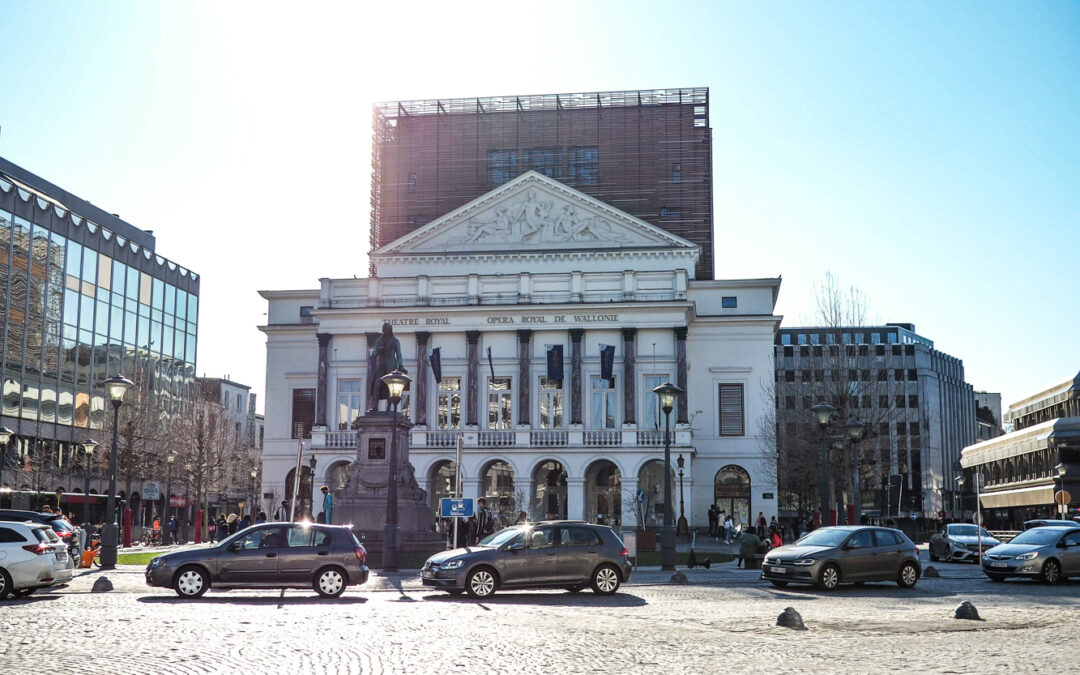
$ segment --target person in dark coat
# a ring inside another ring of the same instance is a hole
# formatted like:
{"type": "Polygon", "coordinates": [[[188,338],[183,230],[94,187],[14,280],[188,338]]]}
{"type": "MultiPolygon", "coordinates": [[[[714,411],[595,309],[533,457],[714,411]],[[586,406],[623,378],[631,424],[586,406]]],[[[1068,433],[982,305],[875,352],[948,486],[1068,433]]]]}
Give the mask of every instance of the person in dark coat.
{"type": "Polygon", "coordinates": [[[746,524],[739,539],[739,554],[737,557],[737,567],[742,567],[746,559],[757,554],[761,541],[749,524],[746,524]]]}

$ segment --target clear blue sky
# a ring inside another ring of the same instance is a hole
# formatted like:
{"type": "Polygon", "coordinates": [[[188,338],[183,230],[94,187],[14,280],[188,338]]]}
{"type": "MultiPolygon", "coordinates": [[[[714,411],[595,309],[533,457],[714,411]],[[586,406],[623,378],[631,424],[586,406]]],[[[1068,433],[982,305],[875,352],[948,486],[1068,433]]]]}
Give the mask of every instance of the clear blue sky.
{"type": "Polygon", "coordinates": [[[968,380],[978,389],[1002,392],[1007,403],[1077,373],[1080,323],[1077,264],[1080,254],[1080,3],[663,3],[659,2],[473,3],[318,3],[0,2],[0,155],[158,235],[158,252],[203,275],[198,370],[264,388],[263,305],[256,289],[315,288],[319,278],[366,274],[370,103],[381,100],[690,86],[711,87],[718,278],[783,275],[778,311],[791,326],[810,319],[812,288],[828,270],[867,294],[875,320],[912,322],[943,351],[963,359],[968,380]]]}

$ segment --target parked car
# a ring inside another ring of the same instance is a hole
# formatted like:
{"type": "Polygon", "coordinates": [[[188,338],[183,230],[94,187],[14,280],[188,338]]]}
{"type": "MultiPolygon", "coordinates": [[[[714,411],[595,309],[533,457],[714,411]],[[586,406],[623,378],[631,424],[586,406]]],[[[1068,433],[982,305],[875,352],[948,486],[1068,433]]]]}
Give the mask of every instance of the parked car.
{"type": "Polygon", "coordinates": [[[532,588],[562,588],[575,593],[590,585],[596,594],[611,595],[630,577],[632,570],[624,543],[610,527],[575,521],[546,521],[505,528],[481,540],[477,546],[448,550],[430,557],[422,567],[422,584],[457,595],[466,592],[474,598],[488,597],[498,590],[532,588]]]}
{"type": "Polygon", "coordinates": [[[1069,576],[1080,577],[1080,528],[1068,526],[1043,526],[1025,530],[1008,542],[986,551],[981,560],[982,571],[993,581],[1002,581],[1009,576],[1024,576],[1036,578],[1049,585],[1069,576]]]}
{"type": "Polygon", "coordinates": [[[331,598],[339,597],[347,586],[366,583],[369,574],[365,549],[348,527],[307,523],[266,523],[252,526],[230,536],[216,546],[175,552],[152,558],[145,571],[146,583],[151,586],[173,588],[181,598],[198,598],[211,588],[226,590],[238,588],[311,588],[321,596],[331,598]]]}
{"type": "Polygon", "coordinates": [[[63,514],[42,512],[27,510],[3,509],[0,512],[0,521],[21,522],[29,521],[46,525],[53,529],[54,531],[69,548],[69,553],[76,561],[81,556],[80,535],[80,528],[75,527],[63,514]]]}
{"type": "Polygon", "coordinates": [[[1023,528],[1025,531],[1033,528],[1051,526],[1080,528],[1080,522],[1072,520],[1037,519],[1036,519],[1024,521],[1023,528]]]}
{"type": "Polygon", "coordinates": [[[952,523],[946,525],[938,532],[931,536],[929,543],[929,556],[931,561],[942,559],[953,561],[978,561],[980,548],[980,530],[981,532],[981,547],[983,551],[1002,543],[983,528],[973,524],[952,523]]]}
{"type": "Polygon", "coordinates": [[[31,594],[37,589],[67,583],[73,577],[73,563],[67,547],[49,526],[38,523],[16,522],[0,522],[0,600],[11,594],[20,597],[31,594]]]}
{"type": "Polygon", "coordinates": [[[910,588],[915,586],[922,572],[916,546],[903,532],[890,528],[866,526],[838,526],[818,528],[792,544],[779,547],[768,552],[763,561],[761,578],[780,588],[790,583],[814,584],[825,590],[833,590],[841,583],[849,582],[860,583],[871,581],[894,581],[903,588],[910,588]]]}

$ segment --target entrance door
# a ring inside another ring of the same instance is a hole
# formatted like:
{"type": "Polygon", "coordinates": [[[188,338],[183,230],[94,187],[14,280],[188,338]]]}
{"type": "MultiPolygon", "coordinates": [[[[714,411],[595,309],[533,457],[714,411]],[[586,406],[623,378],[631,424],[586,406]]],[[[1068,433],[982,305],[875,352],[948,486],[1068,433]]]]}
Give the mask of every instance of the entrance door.
{"type": "Polygon", "coordinates": [[[754,525],[751,521],[751,490],[750,477],[747,471],[738,465],[726,465],[717,472],[714,482],[714,502],[726,515],[730,515],[734,526],[749,524],[754,525]]]}

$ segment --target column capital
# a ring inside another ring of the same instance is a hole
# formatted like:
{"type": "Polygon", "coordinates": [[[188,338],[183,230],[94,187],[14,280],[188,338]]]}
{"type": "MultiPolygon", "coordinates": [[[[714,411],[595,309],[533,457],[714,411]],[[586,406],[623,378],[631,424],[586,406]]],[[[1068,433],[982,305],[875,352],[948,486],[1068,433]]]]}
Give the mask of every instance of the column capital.
{"type": "Polygon", "coordinates": [[[517,332],[518,342],[524,344],[528,343],[531,339],[532,331],[531,329],[519,329],[515,332],[517,332]]]}
{"type": "Polygon", "coordinates": [[[624,327],[620,329],[624,342],[628,342],[633,341],[636,337],[637,329],[633,327],[624,327]]]}
{"type": "Polygon", "coordinates": [[[678,327],[674,327],[673,331],[676,339],[681,341],[686,340],[688,332],[687,327],[683,326],[678,327]]]}
{"type": "Polygon", "coordinates": [[[430,331],[417,331],[414,333],[418,344],[427,344],[429,340],[430,336],[430,331]]]}
{"type": "Polygon", "coordinates": [[[569,333],[571,341],[575,343],[579,343],[582,341],[585,330],[581,328],[573,328],[569,329],[569,333]]]}
{"type": "Polygon", "coordinates": [[[465,332],[467,343],[474,345],[478,344],[479,339],[482,331],[470,330],[465,332]]]}
{"type": "Polygon", "coordinates": [[[332,335],[333,334],[327,333],[316,333],[317,340],[320,347],[325,347],[329,345],[332,335]]]}

